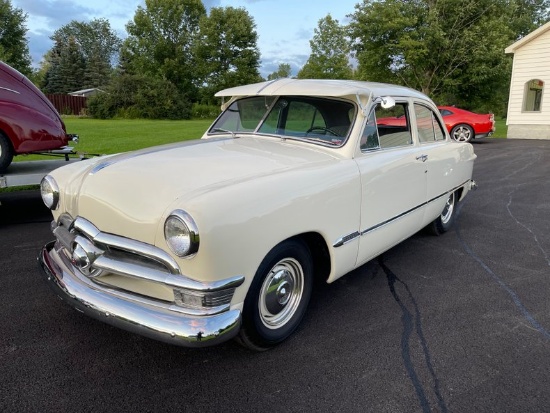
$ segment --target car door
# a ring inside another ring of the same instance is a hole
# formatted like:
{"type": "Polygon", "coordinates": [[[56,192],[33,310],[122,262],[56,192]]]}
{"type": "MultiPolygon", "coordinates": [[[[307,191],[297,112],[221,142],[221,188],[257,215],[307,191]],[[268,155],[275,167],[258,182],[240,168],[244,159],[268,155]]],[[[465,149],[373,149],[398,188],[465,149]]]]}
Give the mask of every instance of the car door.
{"type": "Polygon", "coordinates": [[[463,183],[457,175],[460,168],[458,168],[459,157],[457,156],[456,145],[447,141],[444,126],[434,108],[431,107],[423,102],[414,102],[413,106],[413,110],[415,117],[417,134],[422,153],[426,156],[427,178],[427,200],[426,213],[424,217],[424,224],[428,224],[440,214],[444,207],[448,196],[448,192],[463,183]]]}
{"type": "Polygon", "coordinates": [[[426,160],[422,147],[414,143],[412,131],[410,101],[397,101],[395,106],[385,110],[379,103],[372,108],[363,131],[360,146],[360,153],[356,158],[361,177],[361,194],[362,198],[361,213],[360,241],[357,265],[360,265],[385,251],[422,228],[427,194],[426,160]]]}

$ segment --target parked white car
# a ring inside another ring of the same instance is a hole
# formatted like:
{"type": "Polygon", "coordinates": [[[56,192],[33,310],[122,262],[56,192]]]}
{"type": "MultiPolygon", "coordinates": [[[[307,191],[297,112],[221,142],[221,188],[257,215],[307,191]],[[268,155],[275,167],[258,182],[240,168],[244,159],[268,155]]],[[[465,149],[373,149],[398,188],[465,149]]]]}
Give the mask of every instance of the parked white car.
{"type": "Polygon", "coordinates": [[[411,89],[385,84],[350,81],[285,79],[222,90],[215,96],[224,97],[223,112],[201,139],[79,162],[53,171],[41,183],[42,198],[53,214],[52,228],[56,239],[42,249],[38,259],[49,283],[60,297],[82,312],[110,324],[169,343],[193,347],[215,344],[235,337],[252,349],[266,349],[284,341],[299,326],[310,299],[314,277],[332,282],[427,226],[435,235],[447,231],[455,219],[457,205],[475,185],[471,178],[475,156],[471,144],[451,141],[436,106],[424,95],[411,89]],[[384,120],[398,117],[407,119],[396,126],[384,120]]]}

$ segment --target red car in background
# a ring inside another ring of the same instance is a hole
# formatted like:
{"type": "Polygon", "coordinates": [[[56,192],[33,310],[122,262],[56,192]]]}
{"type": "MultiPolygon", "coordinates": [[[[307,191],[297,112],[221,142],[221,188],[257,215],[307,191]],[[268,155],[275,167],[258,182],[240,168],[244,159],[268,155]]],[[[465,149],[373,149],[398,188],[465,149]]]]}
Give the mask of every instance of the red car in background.
{"type": "MultiPolygon", "coordinates": [[[[495,130],[494,114],[478,114],[451,106],[437,106],[440,112],[446,127],[452,139],[461,142],[468,142],[474,139],[478,139],[490,136],[495,130]]],[[[403,115],[393,117],[388,117],[377,119],[377,124],[381,125],[401,127],[406,126],[406,120],[403,115]]]]}
{"type": "Polygon", "coordinates": [[[468,142],[472,140],[486,137],[491,135],[495,130],[494,114],[478,114],[465,110],[450,106],[437,106],[442,116],[447,129],[452,139],[461,142],[468,142]]]}
{"type": "Polygon", "coordinates": [[[77,141],[76,135],[70,135],[66,133],[65,125],[55,108],[47,98],[32,82],[19,72],[0,60],[0,173],[5,172],[15,155],[42,152],[63,148],[72,140],[77,141]]]}

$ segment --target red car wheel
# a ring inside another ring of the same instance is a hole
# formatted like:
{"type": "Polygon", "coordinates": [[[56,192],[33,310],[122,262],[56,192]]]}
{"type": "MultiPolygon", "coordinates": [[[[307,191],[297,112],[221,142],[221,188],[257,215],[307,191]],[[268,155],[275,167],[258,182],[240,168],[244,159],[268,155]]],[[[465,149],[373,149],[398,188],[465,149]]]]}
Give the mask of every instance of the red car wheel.
{"type": "Polygon", "coordinates": [[[474,130],[468,125],[464,124],[460,124],[455,126],[454,126],[451,132],[451,138],[456,141],[459,142],[468,142],[474,138],[475,137],[474,132],[474,130]]]}

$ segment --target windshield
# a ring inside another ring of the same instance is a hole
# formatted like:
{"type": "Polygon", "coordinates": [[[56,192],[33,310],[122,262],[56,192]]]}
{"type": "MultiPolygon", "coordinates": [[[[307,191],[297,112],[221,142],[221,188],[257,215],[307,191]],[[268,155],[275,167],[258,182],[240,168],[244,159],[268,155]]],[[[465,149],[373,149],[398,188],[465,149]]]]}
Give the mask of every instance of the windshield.
{"type": "Polygon", "coordinates": [[[313,97],[291,96],[269,97],[257,96],[237,100],[231,104],[216,121],[210,129],[208,134],[219,134],[230,133],[234,136],[249,133],[272,135],[314,142],[329,146],[340,146],[344,144],[351,129],[352,121],[355,117],[355,106],[350,102],[341,100],[313,97]]]}

